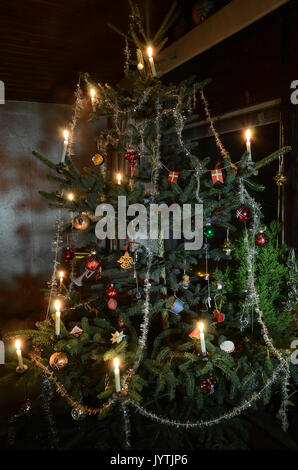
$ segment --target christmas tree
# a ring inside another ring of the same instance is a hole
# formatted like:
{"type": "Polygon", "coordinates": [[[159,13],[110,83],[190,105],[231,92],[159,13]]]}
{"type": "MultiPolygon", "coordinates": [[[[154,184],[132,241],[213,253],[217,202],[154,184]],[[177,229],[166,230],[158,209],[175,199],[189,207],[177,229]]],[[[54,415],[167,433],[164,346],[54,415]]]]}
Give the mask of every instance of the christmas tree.
{"type": "MultiPolygon", "coordinates": [[[[247,431],[239,416],[250,408],[268,403],[272,392],[281,389],[280,417],[285,431],[287,427],[287,409],[291,370],[289,344],[295,336],[295,317],[286,304],[288,290],[293,290],[293,282],[288,286],[289,269],[285,264],[286,246],[275,249],[276,227],[263,231],[261,208],[250,193],[265,189],[253,181],[257,172],[291,149],[284,147],[254,164],[249,144],[245,153],[233,162],[214,127],[205,93],[209,80],[199,82],[193,77],[177,85],[169,84],[159,76],[154,58],[165,44],[165,33],[173,22],[175,4],[154,37],[150,39],[136,8],[132,6],[130,30],[125,36],[125,80],[117,87],[99,84],[87,75],[82,75],[77,93],[73,120],[65,136],[61,162],[57,163],[34,151],[34,155],[52,171],[49,177],[55,186],[52,193],[41,193],[58,212],[54,248],[53,272],[47,296],[48,308],[44,320],[36,323],[36,329],[7,333],[6,339],[29,340],[29,355],[22,357],[21,344],[17,344],[19,385],[42,381],[44,398],[52,427],[53,419],[49,409],[49,400],[53,391],[60,394],[63,411],[84,424],[73,443],[103,449],[117,447],[120,439],[125,447],[155,448],[241,448],[247,431]],[[98,152],[82,173],[75,166],[73,137],[80,108],[84,103],[83,89],[90,92],[93,110],[89,117],[92,121],[111,118],[112,126],[101,131],[97,137],[98,152]],[[206,114],[221,157],[214,169],[210,167],[210,159],[201,157],[196,144],[184,140],[183,129],[197,117],[197,112],[206,114]],[[143,219],[144,214],[151,214],[159,209],[162,215],[157,226],[152,228],[152,218],[143,219]],[[181,234],[181,214],[186,230],[181,234]],[[123,421],[119,432],[119,414],[123,415],[123,421]],[[167,207],[174,215],[167,220],[167,207]],[[62,218],[68,210],[71,220],[62,218]],[[108,240],[101,240],[106,231],[108,240]]],[[[6,364],[12,371],[1,382],[15,381],[15,361],[6,364]]]]}

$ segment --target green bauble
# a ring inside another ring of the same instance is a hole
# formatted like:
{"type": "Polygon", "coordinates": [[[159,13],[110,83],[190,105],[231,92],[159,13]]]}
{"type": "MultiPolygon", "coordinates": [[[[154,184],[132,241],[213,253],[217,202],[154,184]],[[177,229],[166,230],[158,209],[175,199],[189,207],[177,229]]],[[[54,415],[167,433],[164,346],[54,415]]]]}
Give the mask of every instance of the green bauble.
{"type": "Polygon", "coordinates": [[[203,231],[205,237],[208,238],[212,238],[215,234],[215,229],[210,225],[212,224],[207,224],[204,229],[204,233],[203,231]]]}

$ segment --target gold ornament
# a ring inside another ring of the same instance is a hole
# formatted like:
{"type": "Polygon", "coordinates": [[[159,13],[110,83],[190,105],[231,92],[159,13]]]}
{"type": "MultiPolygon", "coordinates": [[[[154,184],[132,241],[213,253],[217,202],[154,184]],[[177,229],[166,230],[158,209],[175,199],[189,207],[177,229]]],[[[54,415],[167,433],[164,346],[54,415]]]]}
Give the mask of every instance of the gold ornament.
{"type": "Polygon", "coordinates": [[[100,165],[104,163],[104,157],[99,154],[95,154],[92,159],[93,162],[95,166],[100,165]]]}
{"type": "Polygon", "coordinates": [[[227,239],[224,243],[222,250],[227,254],[225,255],[230,255],[233,249],[233,247],[231,243],[230,243],[227,239]]]}
{"type": "Polygon", "coordinates": [[[117,261],[120,265],[122,269],[130,269],[135,262],[134,262],[132,258],[129,254],[127,250],[124,255],[118,260],[117,261]]]}
{"type": "Polygon", "coordinates": [[[120,331],[116,331],[116,332],[111,334],[111,336],[110,340],[112,343],[113,345],[116,341],[116,343],[120,343],[123,340],[126,335],[124,335],[123,331],[119,332],[120,331]]]}
{"type": "Polygon", "coordinates": [[[67,365],[68,363],[68,359],[66,354],[62,352],[56,352],[52,354],[50,358],[49,363],[52,369],[56,370],[60,370],[64,369],[67,365]]]}
{"type": "Polygon", "coordinates": [[[73,220],[73,227],[77,230],[85,230],[89,227],[90,223],[90,219],[86,216],[81,214],[81,215],[76,216],[73,220]]]}
{"type": "Polygon", "coordinates": [[[277,172],[277,173],[273,179],[275,180],[277,186],[284,186],[287,181],[287,177],[281,172],[277,172]]]}

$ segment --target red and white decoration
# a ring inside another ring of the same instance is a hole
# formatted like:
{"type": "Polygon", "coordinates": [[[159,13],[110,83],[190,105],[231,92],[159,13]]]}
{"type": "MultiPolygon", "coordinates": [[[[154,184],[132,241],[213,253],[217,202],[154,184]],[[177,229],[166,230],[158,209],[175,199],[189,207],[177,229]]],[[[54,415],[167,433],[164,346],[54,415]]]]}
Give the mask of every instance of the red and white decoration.
{"type": "Polygon", "coordinates": [[[170,171],[169,174],[168,178],[168,182],[176,183],[178,179],[179,174],[178,172],[170,171]]]}
{"type": "Polygon", "coordinates": [[[218,181],[222,183],[223,183],[223,179],[222,170],[220,169],[215,169],[211,171],[211,175],[213,184],[214,184],[218,181]]]}

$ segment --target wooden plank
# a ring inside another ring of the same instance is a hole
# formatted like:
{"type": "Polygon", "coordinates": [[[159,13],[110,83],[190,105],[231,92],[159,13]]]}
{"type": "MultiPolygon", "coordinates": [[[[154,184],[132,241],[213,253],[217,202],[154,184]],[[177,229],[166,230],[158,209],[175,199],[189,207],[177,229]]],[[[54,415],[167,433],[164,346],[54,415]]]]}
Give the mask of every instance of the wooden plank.
{"type": "Polygon", "coordinates": [[[260,19],[274,10],[287,3],[290,0],[251,0],[247,1],[239,0],[234,0],[204,22],[163,50],[157,58],[160,63],[160,70],[162,75],[179,66],[205,51],[260,19]]]}

